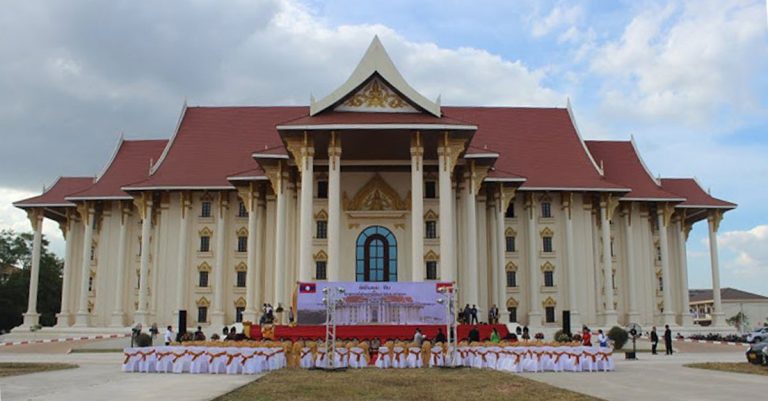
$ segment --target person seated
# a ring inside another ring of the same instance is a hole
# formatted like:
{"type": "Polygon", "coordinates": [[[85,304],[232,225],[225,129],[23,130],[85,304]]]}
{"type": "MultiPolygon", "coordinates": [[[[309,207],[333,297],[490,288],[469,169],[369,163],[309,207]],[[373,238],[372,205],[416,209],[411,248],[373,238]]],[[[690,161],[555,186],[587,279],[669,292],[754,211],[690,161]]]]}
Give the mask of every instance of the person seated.
{"type": "Polygon", "coordinates": [[[490,342],[498,344],[500,341],[500,336],[496,329],[497,328],[493,328],[492,331],[490,338],[490,342]]]}
{"type": "Polygon", "coordinates": [[[477,326],[473,326],[471,330],[469,332],[469,338],[470,342],[479,342],[480,340],[480,334],[478,329],[477,326]]]}
{"type": "Polygon", "coordinates": [[[434,342],[437,343],[442,343],[446,342],[446,337],[442,330],[442,328],[438,328],[438,331],[434,339],[434,342]]]}

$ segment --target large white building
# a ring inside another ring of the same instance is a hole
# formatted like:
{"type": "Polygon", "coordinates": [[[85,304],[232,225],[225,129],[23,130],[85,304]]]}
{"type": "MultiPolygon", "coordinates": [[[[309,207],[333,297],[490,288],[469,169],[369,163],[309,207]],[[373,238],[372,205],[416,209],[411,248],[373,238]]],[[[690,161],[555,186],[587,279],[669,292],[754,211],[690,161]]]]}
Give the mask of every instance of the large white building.
{"type": "MultiPolygon", "coordinates": [[[[532,327],[559,326],[563,309],[571,312],[573,326],[637,323],[691,326],[685,246],[692,223],[708,220],[715,294],[720,294],[716,234],[723,213],[736,205],[710,197],[693,179],[657,179],[647,170],[632,141],[583,141],[570,108],[483,107],[449,107],[425,98],[406,83],[376,38],[357,67],[338,89],[305,107],[183,107],[176,131],[169,140],[120,140],[104,170],[95,177],[62,177],[40,196],[14,203],[28,212],[35,234],[29,307],[22,328],[37,324],[36,302],[41,226],[45,218],[58,222],[67,239],[59,328],[124,327],[135,322],[175,325],[177,310],[189,310],[190,326],[229,324],[241,319],[255,320],[261,303],[289,306],[297,281],[456,281],[462,304],[477,304],[483,316],[491,304],[499,305],[503,321],[517,321],[532,327]]],[[[714,299],[713,325],[723,326],[719,299],[714,299]]]]}

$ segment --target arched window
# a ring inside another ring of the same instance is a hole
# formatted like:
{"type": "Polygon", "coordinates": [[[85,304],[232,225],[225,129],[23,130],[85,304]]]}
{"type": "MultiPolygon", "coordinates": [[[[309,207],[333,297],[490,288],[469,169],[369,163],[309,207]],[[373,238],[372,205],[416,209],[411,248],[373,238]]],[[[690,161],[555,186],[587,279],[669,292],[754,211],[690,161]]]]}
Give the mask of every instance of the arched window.
{"type": "Polygon", "coordinates": [[[397,281],[397,246],[396,239],[392,232],[386,228],[381,226],[370,226],[363,230],[358,237],[356,244],[356,281],[371,281],[375,282],[388,281],[397,281]]]}

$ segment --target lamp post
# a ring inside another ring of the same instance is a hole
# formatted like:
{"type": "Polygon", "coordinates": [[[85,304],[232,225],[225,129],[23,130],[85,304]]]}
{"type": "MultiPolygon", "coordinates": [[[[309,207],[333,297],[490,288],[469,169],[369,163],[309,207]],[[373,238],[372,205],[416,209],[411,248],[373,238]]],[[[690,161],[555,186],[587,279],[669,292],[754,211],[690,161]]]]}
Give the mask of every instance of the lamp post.
{"type": "Polygon", "coordinates": [[[439,298],[437,302],[446,306],[446,333],[448,336],[448,351],[446,357],[445,367],[456,368],[457,338],[455,312],[455,305],[458,288],[454,285],[451,287],[440,287],[438,291],[443,294],[444,298],[439,298]]]}
{"type": "Polygon", "coordinates": [[[322,290],[324,295],[323,302],[326,306],[326,335],[325,339],[326,357],[324,369],[327,370],[332,370],[341,369],[335,365],[336,345],[336,307],[344,301],[340,298],[345,292],[344,288],[340,287],[327,287],[322,290]]]}

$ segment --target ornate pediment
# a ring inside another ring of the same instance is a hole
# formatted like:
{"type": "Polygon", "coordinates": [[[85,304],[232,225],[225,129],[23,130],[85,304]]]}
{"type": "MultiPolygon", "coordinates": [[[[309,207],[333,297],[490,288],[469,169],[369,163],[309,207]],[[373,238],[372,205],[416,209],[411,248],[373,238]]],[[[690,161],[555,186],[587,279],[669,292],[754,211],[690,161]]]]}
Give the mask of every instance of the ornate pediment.
{"type": "Polygon", "coordinates": [[[335,108],[336,111],[380,112],[414,113],[419,112],[412,106],[383,80],[375,76],[356,92],[344,100],[340,105],[335,108]]]}
{"type": "Polygon", "coordinates": [[[407,199],[401,198],[397,192],[377,173],[362,187],[352,199],[349,199],[345,191],[342,198],[343,206],[345,211],[362,211],[369,212],[392,211],[404,211],[408,209],[407,199]]]}

